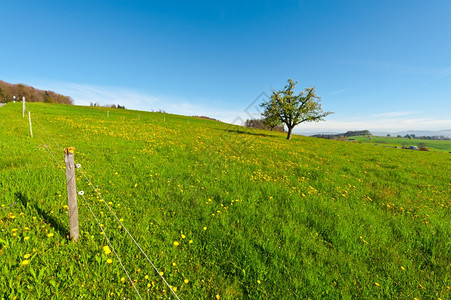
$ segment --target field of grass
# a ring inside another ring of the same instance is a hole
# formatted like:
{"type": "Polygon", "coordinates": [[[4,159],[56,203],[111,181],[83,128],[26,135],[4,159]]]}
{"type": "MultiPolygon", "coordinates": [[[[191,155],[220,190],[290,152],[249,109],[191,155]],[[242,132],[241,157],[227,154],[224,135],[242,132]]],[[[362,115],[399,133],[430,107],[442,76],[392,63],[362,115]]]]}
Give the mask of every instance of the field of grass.
{"type": "Polygon", "coordinates": [[[418,146],[423,143],[432,151],[451,152],[451,140],[437,140],[417,139],[413,139],[393,137],[373,136],[371,140],[365,136],[357,136],[349,138],[356,141],[365,143],[376,144],[391,146],[396,146],[400,147],[404,146],[418,146]]]}
{"type": "Polygon", "coordinates": [[[108,244],[89,208],[93,210],[144,300],[173,297],[158,275],[109,212],[109,206],[122,221],[181,299],[320,299],[362,298],[379,299],[449,299],[451,294],[451,184],[450,180],[451,156],[447,153],[412,151],[297,136],[287,142],[284,134],[249,129],[207,120],[164,114],[112,109],[31,103],[27,108],[32,112],[34,137],[30,137],[27,119],[22,118],[21,105],[10,103],[0,108],[0,296],[6,299],[47,298],[77,299],[82,298],[138,298],[116,257],[105,248],[108,244]],[[75,160],[82,165],[77,172],[77,189],[84,191],[86,202],[79,196],[80,239],[76,244],[68,241],[68,218],[63,147],[75,146],[75,160]],[[97,195],[81,172],[86,174],[103,197],[97,195]]]}

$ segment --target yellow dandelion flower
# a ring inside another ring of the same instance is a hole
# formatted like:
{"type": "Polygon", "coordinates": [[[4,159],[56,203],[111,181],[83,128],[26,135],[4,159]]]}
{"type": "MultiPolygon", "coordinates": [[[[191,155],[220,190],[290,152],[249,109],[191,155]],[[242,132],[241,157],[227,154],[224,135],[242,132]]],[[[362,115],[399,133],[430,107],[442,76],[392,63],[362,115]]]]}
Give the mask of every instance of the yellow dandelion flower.
{"type": "Polygon", "coordinates": [[[29,240],[30,237],[29,236],[25,236],[24,239],[25,241],[29,240]]]}
{"type": "Polygon", "coordinates": [[[25,260],[23,261],[22,261],[21,265],[23,266],[27,266],[25,265],[29,264],[30,261],[29,260],[25,260]]]}
{"type": "Polygon", "coordinates": [[[148,282],[147,287],[150,288],[151,286],[150,282],[149,284],[148,282]]]}
{"type": "Polygon", "coordinates": [[[122,282],[126,281],[125,280],[125,277],[123,277],[119,280],[122,282]]]}
{"type": "Polygon", "coordinates": [[[261,284],[261,281],[259,280],[256,281],[258,282],[256,283],[261,284]]]}
{"type": "Polygon", "coordinates": [[[30,254],[28,254],[28,253],[24,255],[24,258],[27,259],[32,255],[30,254]]]}
{"type": "Polygon", "coordinates": [[[176,264],[174,261],[172,264],[175,268],[176,264]]]}
{"type": "Polygon", "coordinates": [[[179,242],[178,241],[174,241],[173,245],[175,246],[179,246],[179,242]]]}
{"type": "Polygon", "coordinates": [[[160,274],[162,277],[164,274],[164,272],[161,271],[160,274]]]}
{"type": "Polygon", "coordinates": [[[188,284],[189,282],[188,278],[187,280],[186,278],[184,281],[185,284],[188,284]]]}
{"type": "Polygon", "coordinates": [[[175,293],[177,291],[177,287],[174,287],[172,288],[175,293]]]}
{"type": "Polygon", "coordinates": [[[193,242],[193,240],[189,240],[189,244],[192,244],[193,242]]]}
{"type": "Polygon", "coordinates": [[[220,300],[218,299],[220,299],[220,295],[218,293],[216,296],[216,299],[220,300]]]}
{"type": "Polygon", "coordinates": [[[111,251],[109,247],[110,246],[104,246],[103,249],[104,253],[107,255],[111,253],[111,251]]]}
{"type": "Polygon", "coordinates": [[[146,274],[145,279],[148,279],[150,277],[147,275],[146,274]]]}
{"type": "Polygon", "coordinates": [[[187,237],[183,234],[181,235],[182,239],[185,239],[187,237]]]}
{"type": "Polygon", "coordinates": [[[54,236],[54,234],[53,233],[49,233],[48,235],[47,233],[47,237],[49,237],[49,238],[54,236]]]}
{"type": "Polygon", "coordinates": [[[112,259],[107,259],[106,263],[109,264],[113,263],[112,262],[112,259]]]}
{"type": "Polygon", "coordinates": [[[404,272],[406,270],[405,267],[401,266],[401,268],[404,272]]]}
{"type": "Polygon", "coordinates": [[[136,188],[138,185],[136,182],[134,186],[136,188]]]}
{"type": "Polygon", "coordinates": [[[380,286],[380,284],[376,282],[375,281],[375,286],[378,287],[380,286]]]}
{"type": "Polygon", "coordinates": [[[207,230],[207,229],[206,225],[204,228],[203,226],[203,230],[207,230]]]}

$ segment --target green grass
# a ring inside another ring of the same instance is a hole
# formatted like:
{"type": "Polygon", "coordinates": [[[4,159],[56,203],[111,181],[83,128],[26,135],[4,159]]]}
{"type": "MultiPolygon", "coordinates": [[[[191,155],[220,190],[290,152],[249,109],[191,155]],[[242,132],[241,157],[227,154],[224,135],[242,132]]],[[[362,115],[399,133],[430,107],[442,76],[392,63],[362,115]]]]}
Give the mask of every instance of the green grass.
{"type": "Polygon", "coordinates": [[[423,143],[432,151],[451,152],[451,140],[437,140],[417,139],[413,139],[393,137],[373,136],[371,140],[365,136],[357,136],[349,138],[356,141],[366,143],[383,145],[390,146],[396,146],[400,147],[404,146],[418,146],[423,143]]]}
{"type": "MultiPolygon", "coordinates": [[[[63,152],[38,124],[42,125],[61,147],[74,146],[76,160],[114,210],[182,299],[243,299],[356,298],[445,299],[450,297],[451,255],[451,184],[449,180],[451,157],[448,153],[412,151],[296,136],[288,142],[283,133],[254,130],[211,121],[173,115],[123,110],[28,103],[34,122],[34,139],[29,136],[28,120],[22,118],[20,105],[8,104],[0,108],[0,248],[0,294],[4,299],[23,298],[136,298],[136,294],[116,258],[102,250],[107,243],[83,199],[79,196],[80,241],[76,244],[67,240],[68,224],[63,152]],[[48,151],[55,156],[60,168],[48,151]]],[[[83,191],[144,299],[170,298],[169,291],[114,219],[78,170],[76,187],[83,191]]]]}

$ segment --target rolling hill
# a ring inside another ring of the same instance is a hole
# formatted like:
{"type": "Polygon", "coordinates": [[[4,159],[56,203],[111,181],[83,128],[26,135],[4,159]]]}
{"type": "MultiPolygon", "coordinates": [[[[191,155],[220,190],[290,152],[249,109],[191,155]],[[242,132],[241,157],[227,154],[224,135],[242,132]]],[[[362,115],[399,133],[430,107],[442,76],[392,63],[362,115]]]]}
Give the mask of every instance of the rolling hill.
{"type": "Polygon", "coordinates": [[[450,295],[451,253],[451,225],[450,221],[451,189],[449,178],[451,156],[446,153],[412,151],[296,136],[288,142],[283,133],[256,130],[203,119],[166,114],[104,108],[31,103],[26,106],[31,112],[34,136],[30,137],[28,120],[23,118],[20,104],[9,103],[0,108],[0,263],[0,296],[10,299],[30,295],[39,298],[125,298],[170,298],[172,289],[181,299],[245,299],[356,298],[447,299],[450,295]],[[68,213],[64,167],[64,147],[75,146],[75,161],[81,165],[76,171],[80,236],[77,244],[68,239],[68,213]],[[130,238],[127,232],[131,234],[155,266],[156,271],[130,238]]]}

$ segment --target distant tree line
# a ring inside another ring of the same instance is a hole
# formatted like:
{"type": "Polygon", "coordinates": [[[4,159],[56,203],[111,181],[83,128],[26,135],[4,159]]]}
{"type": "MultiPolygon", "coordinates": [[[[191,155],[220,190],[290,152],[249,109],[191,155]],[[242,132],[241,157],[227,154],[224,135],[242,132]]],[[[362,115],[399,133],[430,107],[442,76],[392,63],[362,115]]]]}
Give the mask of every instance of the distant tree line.
{"type": "Polygon", "coordinates": [[[414,134],[408,134],[404,136],[405,138],[414,139],[419,139],[436,140],[451,140],[451,138],[449,138],[445,136],[417,136],[414,134]]]}
{"type": "Polygon", "coordinates": [[[52,91],[47,91],[36,89],[30,86],[21,83],[19,84],[11,84],[0,80],[0,102],[5,103],[14,101],[14,95],[16,101],[22,101],[22,98],[25,97],[27,102],[39,102],[52,103],[69,104],[73,104],[73,101],[71,97],[58,94],[52,91]]]}
{"type": "Polygon", "coordinates": [[[281,132],[285,132],[284,127],[280,125],[275,125],[266,123],[265,120],[266,119],[248,119],[247,121],[246,119],[245,125],[246,127],[259,129],[264,130],[268,130],[281,132]]]}
{"type": "Polygon", "coordinates": [[[192,117],[203,119],[214,121],[220,122],[222,122],[218,120],[207,116],[194,116],[192,117]]]}
{"type": "Polygon", "coordinates": [[[366,136],[371,137],[372,135],[370,131],[366,130],[362,130],[358,131],[347,131],[346,133],[336,134],[321,134],[313,135],[313,137],[329,139],[338,139],[343,140],[353,136],[366,136]]]}
{"type": "Polygon", "coordinates": [[[91,102],[90,105],[90,106],[95,107],[103,107],[112,108],[125,109],[125,106],[123,106],[119,104],[115,105],[117,104],[111,104],[101,105],[98,103],[91,102]]]}

